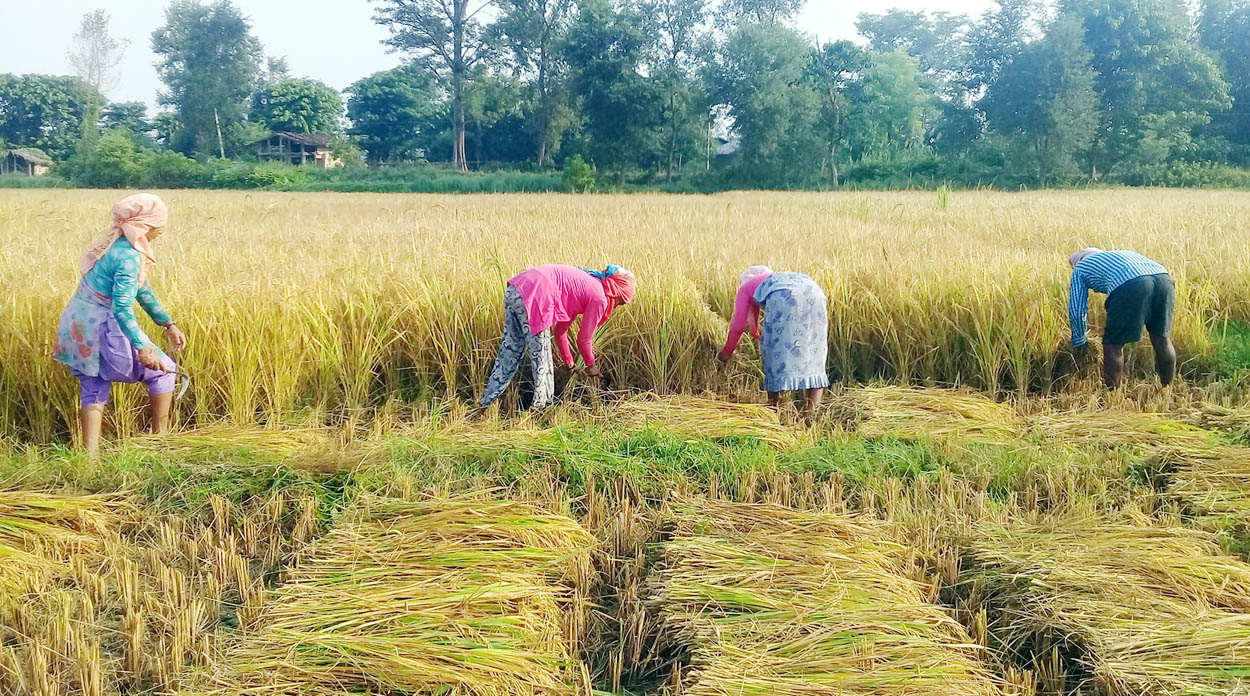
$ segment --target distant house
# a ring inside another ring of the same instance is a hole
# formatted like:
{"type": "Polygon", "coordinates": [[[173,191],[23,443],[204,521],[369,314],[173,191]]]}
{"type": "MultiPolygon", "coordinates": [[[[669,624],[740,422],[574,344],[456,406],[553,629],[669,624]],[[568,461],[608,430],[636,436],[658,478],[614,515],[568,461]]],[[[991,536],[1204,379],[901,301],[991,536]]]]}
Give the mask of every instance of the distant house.
{"type": "Polygon", "coordinates": [[[727,138],[722,136],[718,136],[715,148],[715,154],[719,157],[726,157],[734,154],[741,148],[740,141],[735,137],[727,138]]]}
{"type": "Polygon", "coordinates": [[[30,176],[40,176],[46,174],[55,163],[40,150],[33,148],[14,148],[3,151],[3,157],[0,161],[0,174],[14,174],[30,176]]]}
{"type": "Polygon", "coordinates": [[[340,167],[342,162],[333,156],[330,146],[333,137],[328,134],[310,134],[286,132],[277,132],[250,144],[260,161],[277,161],[295,165],[310,165],[326,169],[340,167]]]}

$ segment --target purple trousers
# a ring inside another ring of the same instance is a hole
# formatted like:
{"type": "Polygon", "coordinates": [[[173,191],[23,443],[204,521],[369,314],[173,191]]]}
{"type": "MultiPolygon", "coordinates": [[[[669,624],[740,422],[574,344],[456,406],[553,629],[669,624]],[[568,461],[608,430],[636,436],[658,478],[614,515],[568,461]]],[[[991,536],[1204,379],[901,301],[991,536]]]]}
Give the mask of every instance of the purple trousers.
{"type": "Polygon", "coordinates": [[[147,368],[138,361],[137,352],[111,315],[101,328],[99,346],[99,376],[85,375],[74,369],[73,373],[80,381],[81,406],[108,404],[112,383],[117,382],[146,384],[151,395],[170,394],[176,386],[175,364],[169,357],[162,354],[161,364],[168,371],[158,371],[147,368]]]}

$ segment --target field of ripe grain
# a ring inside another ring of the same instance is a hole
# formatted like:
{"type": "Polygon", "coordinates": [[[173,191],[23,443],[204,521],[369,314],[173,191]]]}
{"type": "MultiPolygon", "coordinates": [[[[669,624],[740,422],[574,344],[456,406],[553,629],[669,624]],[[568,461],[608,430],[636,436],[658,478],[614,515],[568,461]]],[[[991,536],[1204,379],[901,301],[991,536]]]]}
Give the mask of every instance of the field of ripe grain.
{"type": "MultiPolygon", "coordinates": [[[[615,316],[598,340],[614,388],[670,394],[714,392],[733,398],[750,397],[760,381],[758,363],[748,354],[729,374],[718,373],[712,351],[723,341],[738,272],[750,263],[808,272],[821,282],[830,298],[830,370],[835,379],[957,384],[994,392],[1093,391],[1097,376],[1089,370],[1076,374],[1062,350],[1067,340],[1067,255],[1083,246],[1137,249],[1167,265],[1179,283],[1175,334],[1185,373],[1199,381],[1211,373],[1212,334],[1226,319],[1250,320],[1250,197],[1234,192],[1122,191],[952,194],[947,202],[932,193],[736,193],[713,196],[453,196],[255,193],[179,191],[163,193],[171,209],[171,229],[160,241],[152,285],[190,338],[182,363],[193,383],[176,408],[181,423],[361,422],[380,411],[443,398],[469,399],[480,391],[498,343],[503,283],[526,266],[553,261],[600,267],[609,262],[632,268],[639,278],[638,300],[615,316]]],[[[67,370],[49,360],[58,315],[77,283],[77,260],[84,244],[103,229],[116,191],[0,191],[0,283],[8,290],[0,303],[0,434],[26,441],[64,440],[72,424],[77,390],[67,370]]],[[[112,428],[127,434],[140,422],[141,389],[117,390],[112,428]]],[[[1150,362],[1137,355],[1129,369],[1145,375],[1150,362]]]]}
{"type": "Polygon", "coordinates": [[[810,427],[789,427],[765,407],[694,397],[637,397],[592,408],[565,402],[538,419],[468,419],[454,409],[376,432],[219,425],[122,441],[93,463],[62,447],[0,446],[0,693],[51,696],[310,694],[505,696],[949,696],[1247,696],[1250,672],[1250,408],[1142,409],[1123,399],[1102,406],[1029,399],[1004,404],[974,392],[878,386],[834,390],[829,419],[810,427]]]}

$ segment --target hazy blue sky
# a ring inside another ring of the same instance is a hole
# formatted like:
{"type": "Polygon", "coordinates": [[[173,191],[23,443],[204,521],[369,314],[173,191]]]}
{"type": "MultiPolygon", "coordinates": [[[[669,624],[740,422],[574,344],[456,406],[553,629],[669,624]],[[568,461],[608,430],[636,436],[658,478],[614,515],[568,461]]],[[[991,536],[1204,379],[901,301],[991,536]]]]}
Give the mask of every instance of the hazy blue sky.
{"type": "MultiPolygon", "coordinates": [[[[83,13],[105,5],[111,15],[114,35],[131,41],[121,68],[122,83],[107,96],[114,101],[145,101],[152,105],[161,86],[153,66],[154,57],[150,50],[150,34],[163,22],[164,0],[0,0],[0,27],[5,28],[5,38],[0,43],[0,73],[70,73],[65,55],[83,13]]],[[[236,0],[236,4],[251,18],[254,29],[268,56],[286,56],[293,74],[317,78],[340,90],[369,73],[395,66],[400,61],[379,43],[386,35],[385,30],[372,22],[372,8],[367,0],[236,0]]],[[[854,19],[862,11],[880,12],[889,7],[937,10],[978,14],[991,4],[989,0],[888,0],[884,2],[833,0],[811,0],[798,23],[801,29],[822,38],[855,38],[854,19]]]]}

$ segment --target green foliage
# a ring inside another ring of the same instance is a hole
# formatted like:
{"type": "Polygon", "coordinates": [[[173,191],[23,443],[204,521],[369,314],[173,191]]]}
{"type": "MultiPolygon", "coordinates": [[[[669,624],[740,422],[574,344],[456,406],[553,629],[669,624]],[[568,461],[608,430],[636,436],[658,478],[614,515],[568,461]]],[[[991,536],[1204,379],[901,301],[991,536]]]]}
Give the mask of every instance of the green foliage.
{"type": "Polygon", "coordinates": [[[210,4],[197,0],[173,0],[166,11],[166,23],[152,34],[152,50],[158,56],[157,71],[166,87],[159,103],[174,108],[178,115],[178,128],[172,135],[171,147],[187,155],[204,154],[234,154],[247,140],[249,134],[244,126],[248,100],[258,75],[262,47],[252,34],[250,24],[230,0],[216,0],[210,4]]]}
{"type": "Polygon", "coordinates": [[[71,155],[82,132],[84,120],[91,104],[101,100],[99,93],[78,78],[31,74],[27,75],[0,74],[0,137],[14,147],[31,147],[41,149],[53,159],[59,161],[71,155]]]}
{"type": "Polygon", "coordinates": [[[580,193],[593,191],[596,183],[594,169],[579,155],[574,155],[565,161],[561,179],[573,192],[580,193]]]}
{"type": "Polygon", "coordinates": [[[1216,355],[1217,371],[1221,379],[1234,380],[1241,382],[1250,381],[1250,323],[1242,321],[1227,321],[1213,332],[1213,341],[1216,347],[1216,355]]]}
{"type": "Polygon", "coordinates": [[[420,147],[422,131],[429,119],[438,109],[434,87],[424,75],[413,69],[402,68],[376,73],[355,83],[348,88],[348,115],[353,125],[349,133],[367,153],[368,160],[375,163],[412,161],[423,157],[420,147]]]}
{"type": "Polygon", "coordinates": [[[343,102],[337,91],[316,80],[293,78],[284,78],[266,84],[253,95],[250,119],[261,124],[271,131],[281,132],[338,134],[342,129],[343,102]]]}
{"type": "Polygon", "coordinates": [[[105,131],[119,128],[123,129],[136,136],[141,136],[152,130],[152,124],[147,117],[147,105],[142,102],[124,102],[122,103],[109,103],[102,108],[100,119],[100,127],[105,131]]]}
{"type": "Polygon", "coordinates": [[[244,180],[248,188],[275,188],[284,189],[298,186],[307,182],[310,178],[307,169],[295,167],[279,162],[262,162],[252,167],[247,174],[244,180]]]}

